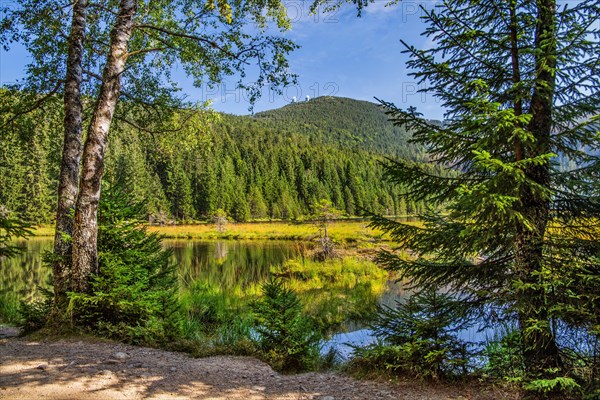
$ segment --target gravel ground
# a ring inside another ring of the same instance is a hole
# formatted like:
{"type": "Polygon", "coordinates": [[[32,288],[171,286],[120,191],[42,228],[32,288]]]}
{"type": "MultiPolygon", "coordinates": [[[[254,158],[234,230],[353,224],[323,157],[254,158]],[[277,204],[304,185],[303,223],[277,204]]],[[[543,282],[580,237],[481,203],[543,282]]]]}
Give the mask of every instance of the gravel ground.
{"type": "Polygon", "coordinates": [[[21,399],[25,400],[48,399],[56,400],[79,399],[85,400],[152,399],[295,399],[341,400],[345,399],[448,400],[452,399],[485,400],[516,399],[504,391],[477,387],[470,385],[450,387],[417,382],[391,383],[358,380],[337,373],[310,373],[295,375],[282,375],[274,371],[266,364],[253,358],[224,356],[195,359],[184,354],[121,344],[72,339],[40,341],[12,337],[16,331],[0,327],[0,399],[21,399]]]}

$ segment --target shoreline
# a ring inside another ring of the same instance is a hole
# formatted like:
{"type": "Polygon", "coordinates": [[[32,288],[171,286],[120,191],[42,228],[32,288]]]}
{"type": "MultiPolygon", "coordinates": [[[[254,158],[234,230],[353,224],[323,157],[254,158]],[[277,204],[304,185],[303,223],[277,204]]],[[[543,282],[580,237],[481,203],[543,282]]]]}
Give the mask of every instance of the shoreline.
{"type": "MultiPolygon", "coordinates": [[[[320,230],[315,224],[306,222],[303,223],[274,222],[258,222],[230,223],[226,225],[222,232],[218,232],[216,225],[207,223],[179,225],[147,225],[148,231],[160,234],[166,239],[213,240],[271,240],[294,241],[314,241],[320,237],[320,230]]],[[[381,231],[368,227],[369,221],[364,220],[358,221],[343,220],[332,222],[328,225],[328,231],[331,239],[342,244],[369,243],[375,244],[386,240],[385,235],[381,231]]],[[[54,227],[50,225],[39,225],[32,229],[33,237],[54,237],[54,227]]]]}
{"type": "Polygon", "coordinates": [[[285,375],[277,372],[263,362],[249,356],[214,356],[203,358],[194,358],[183,353],[124,344],[92,338],[76,337],[46,338],[33,337],[0,339],[0,397],[8,399],[43,398],[57,400],[68,398],[96,400],[131,399],[218,399],[289,400],[297,399],[316,400],[333,399],[374,400],[439,400],[467,398],[473,400],[517,399],[518,392],[475,382],[438,383],[406,378],[357,379],[341,372],[327,371],[285,375]]]}

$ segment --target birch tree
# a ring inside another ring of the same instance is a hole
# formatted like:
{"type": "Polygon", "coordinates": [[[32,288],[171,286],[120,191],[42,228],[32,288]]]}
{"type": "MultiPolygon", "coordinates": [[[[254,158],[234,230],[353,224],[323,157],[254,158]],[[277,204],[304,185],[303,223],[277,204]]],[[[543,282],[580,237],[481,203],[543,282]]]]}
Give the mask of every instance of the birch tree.
{"type": "Polygon", "coordinates": [[[176,65],[181,67],[197,86],[212,87],[230,76],[237,77],[236,89],[245,90],[250,101],[256,100],[265,87],[275,89],[294,80],[294,76],[289,73],[286,55],[296,47],[290,40],[265,33],[274,24],[278,30],[288,29],[289,25],[282,2],[253,1],[249,2],[219,0],[215,3],[189,0],[167,1],[122,0],[76,1],[45,0],[41,1],[25,1],[3,10],[1,43],[6,47],[12,42],[20,42],[30,51],[33,61],[28,67],[26,82],[18,88],[35,94],[36,103],[56,94],[64,97],[64,148],[58,204],[54,270],[56,300],[64,299],[67,290],[86,291],[91,273],[97,272],[97,209],[100,196],[100,184],[104,170],[104,157],[113,119],[141,128],[149,126],[147,115],[132,115],[126,111],[128,105],[143,105],[158,118],[164,110],[195,106],[182,100],[173,72],[176,65]],[[87,132],[86,140],[81,153],[81,133],[85,127],[87,132]]]}

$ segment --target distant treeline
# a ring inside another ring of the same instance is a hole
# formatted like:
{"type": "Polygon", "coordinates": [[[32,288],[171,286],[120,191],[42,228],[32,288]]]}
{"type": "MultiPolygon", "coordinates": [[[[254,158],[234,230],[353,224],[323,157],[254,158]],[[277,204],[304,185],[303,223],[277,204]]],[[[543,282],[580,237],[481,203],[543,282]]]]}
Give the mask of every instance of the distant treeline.
{"type": "MultiPolygon", "coordinates": [[[[426,205],[403,197],[402,189],[385,181],[381,164],[385,156],[400,156],[417,160],[424,159],[424,150],[406,143],[408,136],[404,131],[385,122],[385,116],[374,104],[345,99],[328,98],[290,106],[254,117],[239,117],[201,112],[177,111],[157,123],[150,123],[143,127],[125,117],[118,117],[112,129],[105,170],[107,183],[124,182],[132,197],[142,202],[148,219],[157,221],[210,219],[219,209],[237,221],[256,219],[295,219],[310,216],[311,206],[323,198],[348,215],[357,215],[364,209],[387,214],[402,215],[420,211],[426,205]]],[[[60,99],[52,99],[35,111],[20,116],[4,112],[0,118],[0,203],[30,221],[38,223],[52,221],[62,146],[62,116],[60,99]]],[[[19,102],[18,95],[3,93],[0,100],[2,109],[9,109],[19,102]]]]}

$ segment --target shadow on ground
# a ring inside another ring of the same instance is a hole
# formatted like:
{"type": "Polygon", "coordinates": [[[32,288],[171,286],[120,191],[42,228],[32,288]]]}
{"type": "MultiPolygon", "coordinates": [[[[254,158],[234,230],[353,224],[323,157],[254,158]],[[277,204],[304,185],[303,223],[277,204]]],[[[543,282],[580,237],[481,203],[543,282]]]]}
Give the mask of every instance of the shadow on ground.
{"type": "Polygon", "coordinates": [[[0,399],[31,399],[44,398],[56,400],[71,399],[91,400],[118,399],[280,399],[321,399],[325,400],[362,399],[368,400],[383,399],[439,400],[453,399],[492,400],[514,398],[512,394],[491,390],[483,391],[479,388],[433,385],[416,382],[409,382],[392,384],[368,381],[358,381],[346,376],[330,373],[311,373],[296,375],[282,375],[273,371],[268,365],[250,357],[214,357],[195,359],[184,354],[112,343],[101,343],[79,340],[39,341],[11,338],[0,340],[0,399]]]}

